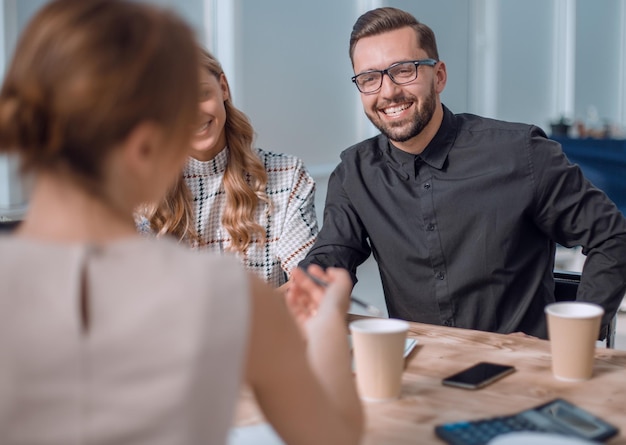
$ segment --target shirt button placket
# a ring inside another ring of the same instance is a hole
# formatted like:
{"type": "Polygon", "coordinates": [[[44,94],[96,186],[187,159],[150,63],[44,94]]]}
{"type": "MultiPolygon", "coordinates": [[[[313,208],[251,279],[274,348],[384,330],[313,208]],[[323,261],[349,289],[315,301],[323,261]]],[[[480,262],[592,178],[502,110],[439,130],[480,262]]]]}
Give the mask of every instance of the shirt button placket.
{"type": "Polygon", "coordinates": [[[432,177],[429,169],[423,169],[419,172],[424,174],[420,176],[422,180],[420,196],[423,210],[422,213],[426,223],[424,227],[429,248],[434,280],[435,295],[434,296],[439,306],[441,319],[441,323],[448,326],[453,325],[453,321],[452,307],[447,290],[445,263],[445,259],[439,237],[434,233],[437,229],[437,217],[434,206],[432,177]]]}

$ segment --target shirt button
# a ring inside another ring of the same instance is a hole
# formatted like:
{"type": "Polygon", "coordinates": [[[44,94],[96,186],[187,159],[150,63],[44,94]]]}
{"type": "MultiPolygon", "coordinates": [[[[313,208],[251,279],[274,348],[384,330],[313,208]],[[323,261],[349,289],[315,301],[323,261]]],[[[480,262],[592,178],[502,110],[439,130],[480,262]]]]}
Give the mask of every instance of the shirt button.
{"type": "Polygon", "coordinates": [[[438,271],[435,276],[439,280],[443,280],[445,277],[444,273],[440,271],[438,271]]]}
{"type": "Polygon", "coordinates": [[[432,224],[428,224],[426,228],[428,232],[429,231],[433,231],[435,227],[434,224],[430,223],[432,224]]]}
{"type": "Polygon", "coordinates": [[[429,183],[425,183],[423,187],[425,188],[423,189],[429,190],[431,186],[431,184],[429,183]]]}

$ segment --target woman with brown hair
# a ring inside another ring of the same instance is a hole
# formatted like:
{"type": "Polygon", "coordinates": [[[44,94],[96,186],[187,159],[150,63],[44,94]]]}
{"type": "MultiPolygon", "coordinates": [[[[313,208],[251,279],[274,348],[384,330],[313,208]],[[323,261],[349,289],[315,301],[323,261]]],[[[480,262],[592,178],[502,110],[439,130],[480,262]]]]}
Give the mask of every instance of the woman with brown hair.
{"type": "Polygon", "coordinates": [[[163,202],[154,207],[148,207],[139,221],[140,230],[160,235],[171,234],[199,249],[220,252],[232,252],[238,256],[247,269],[255,273],[274,287],[282,286],[315,241],[318,229],[314,206],[314,182],[300,159],[290,155],[275,153],[253,148],[254,131],[247,117],[233,105],[227,79],[218,61],[206,51],[200,49],[200,86],[199,115],[195,134],[192,139],[190,155],[182,176],[163,202]]]}
{"type": "Polygon", "coordinates": [[[19,153],[25,169],[36,176],[28,214],[13,235],[0,237],[0,440],[1,444],[224,444],[241,382],[246,381],[253,390],[265,417],[288,444],[357,444],[363,428],[362,412],[353,381],[345,324],[351,284],[346,271],[313,269],[309,272],[331,284],[325,289],[316,285],[300,270],[295,271],[287,300],[257,277],[246,272],[235,258],[192,251],[174,241],[147,239],[136,232],[134,210],[141,202],[158,201],[178,178],[187,158],[192,128],[197,125],[198,59],[192,31],[173,14],[131,0],[56,0],[47,4],[32,20],[21,37],[0,92],[0,152],[19,153]]]}

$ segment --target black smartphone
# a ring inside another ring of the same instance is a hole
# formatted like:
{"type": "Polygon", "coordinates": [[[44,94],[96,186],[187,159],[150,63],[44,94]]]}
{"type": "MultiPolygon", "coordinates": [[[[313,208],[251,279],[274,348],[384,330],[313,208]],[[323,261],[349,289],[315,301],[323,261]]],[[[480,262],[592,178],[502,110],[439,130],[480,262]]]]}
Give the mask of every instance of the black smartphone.
{"type": "Polygon", "coordinates": [[[459,387],[467,389],[479,389],[515,371],[513,366],[485,362],[481,362],[462,371],[443,379],[442,382],[445,385],[459,387]]]}

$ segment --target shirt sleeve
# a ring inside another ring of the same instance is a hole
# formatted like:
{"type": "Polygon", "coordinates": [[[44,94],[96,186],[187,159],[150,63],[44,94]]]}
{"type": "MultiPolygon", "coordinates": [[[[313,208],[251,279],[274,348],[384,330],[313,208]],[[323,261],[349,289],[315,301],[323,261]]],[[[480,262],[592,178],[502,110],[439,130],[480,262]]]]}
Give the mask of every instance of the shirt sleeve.
{"type": "Polygon", "coordinates": [[[577,296],[577,300],[594,302],[604,307],[605,311],[603,326],[607,325],[619,307],[626,289],[626,220],[614,203],[609,199],[607,195],[586,179],[578,166],[569,162],[559,143],[546,138],[542,131],[537,128],[532,128],[529,140],[530,155],[533,174],[536,206],[534,215],[536,224],[554,240],[565,247],[582,246],[586,259],[577,296]]]}
{"type": "Polygon", "coordinates": [[[322,228],[314,245],[300,265],[306,267],[311,264],[316,264],[322,267],[341,267],[348,270],[352,277],[353,282],[357,283],[356,272],[357,267],[369,257],[371,251],[366,230],[351,201],[345,190],[344,183],[346,176],[345,161],[342,161],[329,178],[322,228]]]}
{"type": "Polygon", "coordinates": [[[301,160],[298,159],[294,170],[293,185],[288,200],[284,225],[278,247],[277,253],[281,261],[281,267],[289,276],[292,270],[305,256],[314,243],[318,233],[318,227],[314,203],[315,195],[315,182],[306,169],[301,160]]]}

